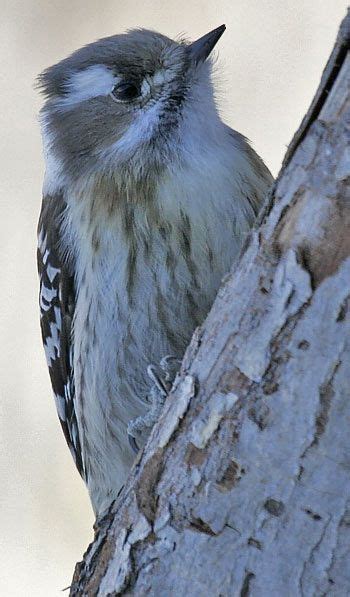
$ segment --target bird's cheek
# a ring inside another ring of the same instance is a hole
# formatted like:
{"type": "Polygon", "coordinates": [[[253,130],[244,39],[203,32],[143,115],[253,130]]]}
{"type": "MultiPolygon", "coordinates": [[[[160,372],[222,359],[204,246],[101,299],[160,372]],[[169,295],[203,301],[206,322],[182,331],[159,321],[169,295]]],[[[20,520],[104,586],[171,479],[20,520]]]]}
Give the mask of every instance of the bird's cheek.
{"type": "Polygon", "coordinates": [[[115,140],[120,139],[127,131],[132,124],[134,117],[131,113],[125,110],[119,110],[114,116],[111,122],[111,127],[112,135],[115,140]]]}

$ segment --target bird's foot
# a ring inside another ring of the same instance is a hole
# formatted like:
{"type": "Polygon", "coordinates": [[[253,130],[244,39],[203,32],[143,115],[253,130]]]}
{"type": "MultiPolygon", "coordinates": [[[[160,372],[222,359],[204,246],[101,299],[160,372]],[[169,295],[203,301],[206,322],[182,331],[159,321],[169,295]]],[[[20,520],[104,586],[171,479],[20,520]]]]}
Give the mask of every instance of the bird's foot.
{"type": "Polygon", "coordinates": [[[173,356],[167,354],[160,362],[160,366],[150,365],[147,368],[147,372],[152,382],[152,386],[147,398],[150,405],[148,412],[130,421],[127,428],[127,432],[130,445],[136,454],[139,450],[137,442],[137,438],[148,435],[151,429],[158,419],[163,408],[164,402],[170,391],[178,369],[180,365],[181,361],[173,356]]]}

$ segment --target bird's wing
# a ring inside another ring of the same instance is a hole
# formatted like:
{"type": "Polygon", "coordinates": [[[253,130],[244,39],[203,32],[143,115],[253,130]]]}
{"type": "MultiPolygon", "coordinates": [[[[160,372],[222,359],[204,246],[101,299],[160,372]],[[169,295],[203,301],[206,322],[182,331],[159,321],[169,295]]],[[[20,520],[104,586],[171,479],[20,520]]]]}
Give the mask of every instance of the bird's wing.
{"type": "Polygon", "coordinates": [[[61,222],[65,204],[61,196],[44,197],[38,225],[38,268],[40,280],[40,310],[42,337],[59,419],[67,442],[81,476],[85,478],[84,468],[75,407],[75,400],[73,366],[73,345],[71,333],[71,329],[75,300],[73,271],[63,257],[61,233],[61,222]]]}
{"type": "Polygon", "coordinates": [[[249,140],[237,131],[227,127],[227,129],[234,145],[239,149],[240,153],[246,157],[246,164],[250,166],[246,172],[242,169],[241,174],[246,192],[246,198],[256,216],[259,212],[267,196],[269,190],[273,183],[273,179],[272,175],[262,159],[251,146],[249,140]]]}

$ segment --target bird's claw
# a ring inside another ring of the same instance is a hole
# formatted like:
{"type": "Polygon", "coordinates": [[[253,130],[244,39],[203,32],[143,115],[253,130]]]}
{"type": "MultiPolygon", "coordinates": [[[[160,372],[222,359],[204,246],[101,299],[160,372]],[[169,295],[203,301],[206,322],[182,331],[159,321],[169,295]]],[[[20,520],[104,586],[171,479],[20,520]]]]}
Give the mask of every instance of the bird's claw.
{"type": "MultiPolygon", "coordinates": [[[[132,436],[129,432],[129,430],[127,432],[129,443],[134,453],[136,454],[138,453],[140,449],[136,441],[135,437],[132,436]]],[[[129,426],[127,427],[129,428],[129,426]]]]}
{"type": "Polygon", "coordinates": [[[175,378],[176,372],[181,362],[178,358],[171,355],[166,355],[160,362],[160,366],[161,372],[156,370],[160,368],[152,364],[147,367],[147,373],[153,383],[148,396],[148,400],[150,404],[150,408],[148,412],[130,421],[127,428],[127,432],[130,446],[136,454],[140,448],[136,440],[137,437],[150,430],[158,419],[163,407],[166,398],[171,390],[172,384],[175,378]]]}

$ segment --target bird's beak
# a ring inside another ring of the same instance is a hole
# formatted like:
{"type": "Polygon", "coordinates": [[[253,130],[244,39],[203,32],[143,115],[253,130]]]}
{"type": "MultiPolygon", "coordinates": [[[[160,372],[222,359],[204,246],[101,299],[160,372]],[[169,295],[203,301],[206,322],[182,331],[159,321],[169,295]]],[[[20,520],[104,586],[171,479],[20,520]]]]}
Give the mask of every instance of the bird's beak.
{"type": "Polygon", "coordinates": [[[188,46],[189,55],[190,61],[196,65],[201,62],[205,61],[224,32],[226,28],[225,24],[213,30],[197,40],[188,46]]]}

